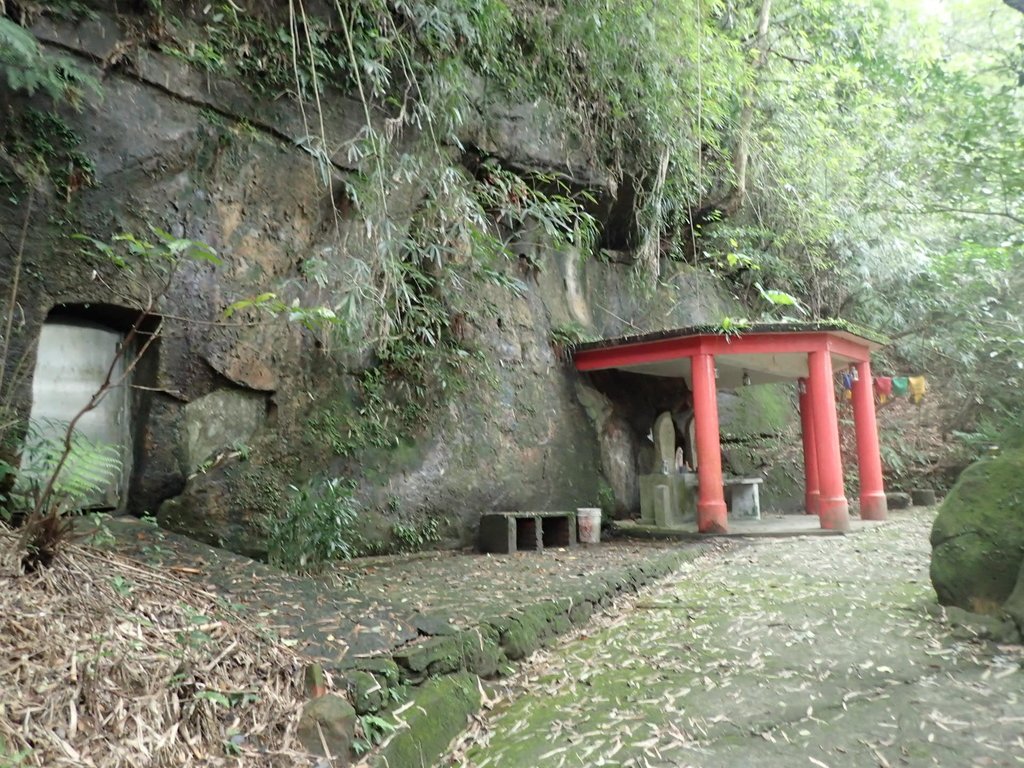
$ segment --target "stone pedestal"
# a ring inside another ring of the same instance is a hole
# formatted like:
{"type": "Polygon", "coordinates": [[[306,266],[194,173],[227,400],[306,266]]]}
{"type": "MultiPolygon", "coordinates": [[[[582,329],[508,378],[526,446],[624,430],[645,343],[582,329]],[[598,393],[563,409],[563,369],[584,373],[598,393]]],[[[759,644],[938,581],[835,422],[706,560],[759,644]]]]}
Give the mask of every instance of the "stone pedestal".
{"type": "Polygon", "coordinates": [[[641,511],[641,519],[645,524],[668,528],[681,526],[685,523],[694,521],[696,517],[696,494],[697,476],[692,473],[678,473],[674,474],[649,474],[639,476],[641,511]]]}
{"type": "Polygon", "coordinates": [[[730,512],[733,517],[742,518],[761,519],[759,497],[759,487],[762,482],[760,478],[736,478],[725,481],[730,491],[730,512]]]}

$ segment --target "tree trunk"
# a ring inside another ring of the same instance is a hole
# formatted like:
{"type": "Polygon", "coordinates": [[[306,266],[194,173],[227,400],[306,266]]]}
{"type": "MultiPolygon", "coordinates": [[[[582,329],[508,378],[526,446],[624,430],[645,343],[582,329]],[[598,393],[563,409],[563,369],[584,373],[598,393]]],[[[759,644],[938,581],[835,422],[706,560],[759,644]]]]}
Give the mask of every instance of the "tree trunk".
{"type": "Polygon", "coordinates": [[[727,217],[742,208],[746,200],[750,137],[753,129],[755,88],[757,74],[766,64],[769,52],[766,39],[770,23],[771,8],[772,0],[762,0],[758,18],[756,35],[751,50],[756,51],[750,80],[743,90],[741,111],[739,119],[735,151],[733,158],[734,183],[728,194],[718,202],[708,207],[707,211],[714,210],[727,217]]]}

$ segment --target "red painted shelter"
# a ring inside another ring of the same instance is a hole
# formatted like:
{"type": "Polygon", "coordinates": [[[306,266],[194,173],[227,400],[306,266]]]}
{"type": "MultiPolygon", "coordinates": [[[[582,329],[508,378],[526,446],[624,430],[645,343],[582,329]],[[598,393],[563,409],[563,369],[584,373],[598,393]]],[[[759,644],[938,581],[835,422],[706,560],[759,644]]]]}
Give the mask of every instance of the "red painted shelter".
{"type": "Polygon", "coordinates": [[[574,365],[581,372],[615,369],[653,376],[684,378],[692,389],[697,451],[701,459],[697,466],[698,484],[697,517],[699,532],[727,533],[727,515],[722,476],[717,397],[718,388],[732,389],[742,385],[794,380],[798,383],[805,473],[805,506],[807,513],[819,515],[821,528],[843,530],[849,527],[849,510],[843,482],[833,372],[848,368],[854,376],[852,391],[860,486],[860,518],[867,520],[884,520],[888,511],[883,485],[869,355],[887,341],[877,334],[837,320],[806,323],[751,324],[726,333],[720,328],[699,326],[579,344],[573,351],[574,365]]]}

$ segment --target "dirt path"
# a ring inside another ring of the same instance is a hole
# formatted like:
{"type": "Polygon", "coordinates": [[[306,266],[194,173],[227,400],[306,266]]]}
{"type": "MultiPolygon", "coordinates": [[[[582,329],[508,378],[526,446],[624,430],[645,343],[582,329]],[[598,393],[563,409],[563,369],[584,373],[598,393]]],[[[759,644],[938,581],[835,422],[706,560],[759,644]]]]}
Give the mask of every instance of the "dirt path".
{"type": "Polygon", "coordinates": [[[936,614],[928,573],[930,512],[914,512],[856,536],[759,541],[696,561],[589,629],[589,634],[535,660],[516,680],[512,698],[497,703],[488,718],[471,731],[450,762],[475,768],[591,766],[982,766],[1024,765],[1024,656],[1019,646],[996,646],[952,638],[936,614]]]}

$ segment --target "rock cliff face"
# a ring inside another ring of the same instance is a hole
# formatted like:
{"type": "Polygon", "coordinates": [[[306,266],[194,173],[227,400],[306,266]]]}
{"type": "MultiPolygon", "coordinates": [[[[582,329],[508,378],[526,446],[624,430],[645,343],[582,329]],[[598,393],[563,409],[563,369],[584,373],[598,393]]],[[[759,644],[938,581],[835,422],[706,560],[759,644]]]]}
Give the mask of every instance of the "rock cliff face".
{"type": "MultiPolygon", "coordinates": [[[[327,159],[310,152],[304,117],[288,99],[261,100],[236,82],[204,73],[155,47],[131,43],[138,21],[102,11],[85,20],[40,19],[33,30],[49,50],[70,56],[102,81],[102,97],[88,97],[78,110],[19,100],[1,91],[11,144],[16,113],[55,114],[68,133],[66,153],[50,135],[54,158],[87,158],[91,185],[51,175],[35,193],[11,178],[0,205],[0,273],[12,276],[21,253],[21,279],[13,305],[4,289],[0,309],[15,318],[6,364],[9,401],[24,416],[31,406],[31,376],[39,330],[52,312],[121,329],[129,327],[143,292],[68,236],[81,232],[106,241],[119,232],[146,233],[152,227],[212,245],[223,264],[185,263],[156,308],[162,332],[135,372],[132,403],[133,457],[126,511],[158,513],[162,524],[240,552],[258,554],[265,550],[257,519],[278,512],[290,486],[323,474],[356,478],[369,538],[386,539],[395,522],[413,515],[444,518],[451,538],[469,539],[480,512],[497,508],[571,508],[600,502],[623,513],[637,506],[636,471],[645,451],[645,419],[670,404],[670,394],[652,389],[641,414],[573,373],[560,353],[568,333],[597,336],[716,321],[729,309],[710,276],[684,266],[670,268],[657,288],[638,287],[629,252],[602,259],[567,248],[553,250],[538,231],[509,232],[510,259],[495,268],[521,288],[477,282],[462,287],[479,313],[458,321],[462,345],[480,364],[466,369],[456,390],[421,392],[421,415],[415,424],[376,424],[377,444],[339,453],[329,436],[347,438],[344,414],[358,413],[368,396],[360,381],[378,362],[372,353],[282,319],[226,320],[221,311],[231,303],[267,292],[308,305],[334,305],[333,296],[310,275],[310,262],[328,262],[344,278],[350,266],[340,242],[362,223],[339,192],[353,173],[342,151],[327,159]]],[[[558,172],[572,188],[592,193],[594,213],[611,227],[629,219],[630,198],[570,145],[536,105],[492,106],[466,118],[463,144],[513,169],[558,172]]],[[[324,98],[324,118],[339,146],[359,135],[365,122],[362,104],[335,93],[324,98]]],[[[414,209],[396,202],[395,216],[410,218],[414,209]]]]}

